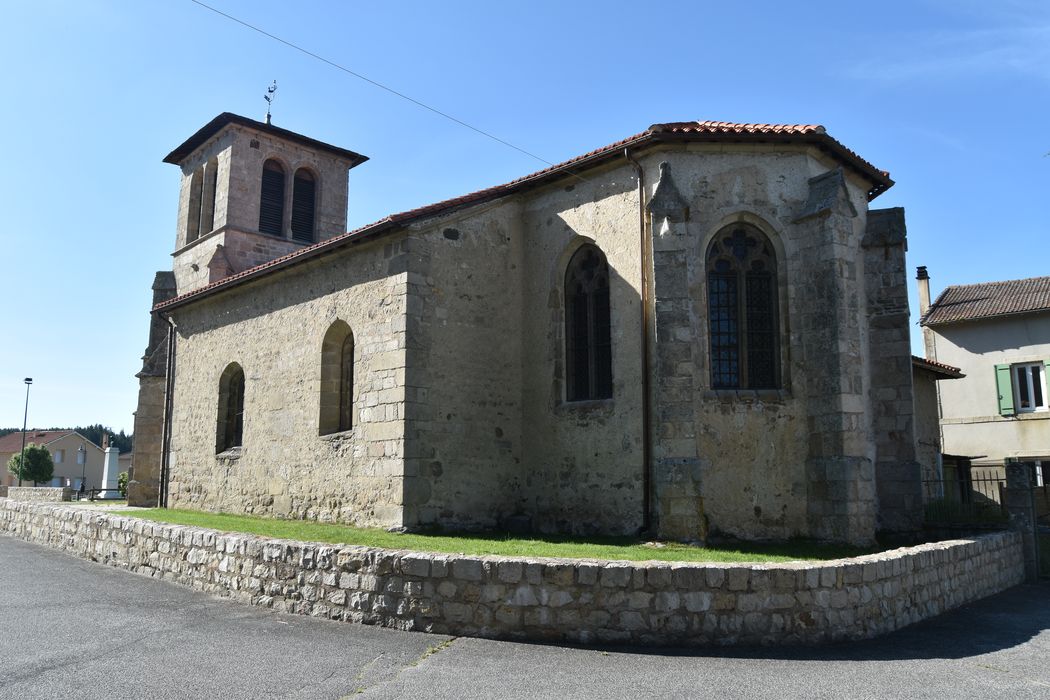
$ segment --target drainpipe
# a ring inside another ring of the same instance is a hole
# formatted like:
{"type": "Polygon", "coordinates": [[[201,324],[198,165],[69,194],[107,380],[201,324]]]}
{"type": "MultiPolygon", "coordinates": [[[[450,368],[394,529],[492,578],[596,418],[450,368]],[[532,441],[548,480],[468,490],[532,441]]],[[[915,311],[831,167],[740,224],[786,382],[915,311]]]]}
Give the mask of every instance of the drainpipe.
{"type": "Polygon", "coordinates": [[[650,252],[651,248],[646,225],[644,174],[642,167],[631,155],[628,148],[624,148],[624,156],[635,168],[638,185],[638,219],[641,256],[641,347],[642,435],[643,519],[642,533],[651,535],[652,525],[651,505],[652,501],[652,459],[650,377],[650,350],[649,331],[651,323],[649,286],[650,252]]]}
{"type": "Polygon", "coordinates": [[[169,457],[171,434],[171,415],[173,402],[172,395],[173,391],[177,326],[169,314],[165,319],[169,325],[167,339],[167,349],[162,428],[162,449],[158,503],[159,507],[166,508],[168,501],[168,488],[170,461],[169,457]]]}

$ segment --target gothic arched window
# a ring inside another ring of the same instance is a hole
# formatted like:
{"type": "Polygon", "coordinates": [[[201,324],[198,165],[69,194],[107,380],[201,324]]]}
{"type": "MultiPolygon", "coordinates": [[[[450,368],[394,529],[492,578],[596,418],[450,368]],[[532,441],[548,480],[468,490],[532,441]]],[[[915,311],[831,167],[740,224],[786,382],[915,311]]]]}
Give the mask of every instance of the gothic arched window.
{"type": "Polygon", "coordinates": [[[313,242],[314,238],[316,186],[314,175],[305,169],[300,169],[295,172],[293,183],[293,193],[291,223],[291,233],[293,239],[302,242],[313,242]]]}
{"type": "Polygon", "coordinates": [[[779,317],[777,297],[777,266],[775,252],[769,239],[754,227],[740,224],[729,227],[716,235],[708,250],[706,260],[712,389],[773,389],[779,387],[779,317]]]}
{"type": "Polygon", "coordinates": [[[245,381],[243,369],[236,363],[230,363],[223,372],[219,381],[219,391],[216,448],[216,452],[220,453],[242,445],[243,431],[245,381]]]}
{"type": "Polygon", "coordinates": [[[609,275],[606,258],[596,246],[588,244],[576,251],[569,262],[565,279],[565,316],[567,399],[573,401],[604,399],[612,398],[612,375],[609,275]]]}
{"type": "Polygon", "coordinates": [[[259,232],[279,236],[283,235],[285,176],[284,169],[276,160],[268,159],[263,166],[261,185],[259,232]]]}
{"type": "Polygon", "coordinates": [[[324,435],[349,430],[353,425],[354,360],[354,338],[349,325],[339,319],[330,326],[322,342],[319,434],[324,435]]]}

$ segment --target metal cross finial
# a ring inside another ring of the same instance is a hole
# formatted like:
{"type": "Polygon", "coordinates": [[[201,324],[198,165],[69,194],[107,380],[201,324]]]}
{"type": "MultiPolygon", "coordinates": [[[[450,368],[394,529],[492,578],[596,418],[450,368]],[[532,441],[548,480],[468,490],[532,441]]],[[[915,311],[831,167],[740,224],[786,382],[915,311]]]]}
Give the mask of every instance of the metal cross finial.
{"type": "Polygon", "coordinates": [[[275,94],[277,90],[277,83],[275,79],[271,86],[267,88],[267,94],[263,96],[267,103],[267,110],[265,120],[266,125],[271,123],[271,108],[272,104],[275,99],[275,94]]]}

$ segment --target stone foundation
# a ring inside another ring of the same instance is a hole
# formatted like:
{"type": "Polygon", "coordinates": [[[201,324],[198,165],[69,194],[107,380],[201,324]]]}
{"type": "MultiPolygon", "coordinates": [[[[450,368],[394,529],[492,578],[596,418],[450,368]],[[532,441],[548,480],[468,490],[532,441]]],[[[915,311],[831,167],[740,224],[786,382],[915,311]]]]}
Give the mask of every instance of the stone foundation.
{"type": "Polygon", "coordinates": [[[916,546],[845,560],[760,565],[537,559],[468,556],[383,550],[276,540],[152,522],[80,508],[31,504],[0,498],[0,532],[79,556],[240,601],[288,612],[415,631],[507,639],[668,645],[803,644],[875,637],[1021,583],[1025,572],[1020,535],[1006,532],[916,546]]]}

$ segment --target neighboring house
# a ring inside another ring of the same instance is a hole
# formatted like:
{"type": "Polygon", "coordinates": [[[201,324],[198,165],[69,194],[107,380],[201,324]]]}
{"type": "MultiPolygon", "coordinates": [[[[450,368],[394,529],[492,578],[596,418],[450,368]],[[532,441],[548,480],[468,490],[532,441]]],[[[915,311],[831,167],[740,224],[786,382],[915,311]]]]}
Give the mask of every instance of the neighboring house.
{"type": "MultiPolygon", "coordinates": [[[[104,457],[104,451],[85,437],[72,430],[50,430],[48,431],[26,431],[25,445],[34,444],[45,447],[51,454],[54,464],[53,480],[49,483],[39,485],[68,486],[79,491],[82,479],[86,480],[85,490],[101,487],[104,457]]],[[[21,451],[23,433],[19,431],[0,438],[0,483],[10,486],[18,486],[18,481],[7,469],[7,464],[10,458],[21,451]]],[[[32,483],[23,482],[23,486],[33,486],[32,483]]]]}
{"type": "Polygon", "coordinates": [[[136,503],[319,519],[390,528],[530,527],[543,532],[636,533],[689,540],[719,534],[750,538],[805,537],[870,544],[877,529],[912,530],[922,519],[920,468],[916,460],[903,209],[869,209],[869,202],[893,184],[891,178],[815,126],[697,122],[657,124],[632,137],[510,183],[397,215],[346,234],[347,171],[367,160],[359,154],[244,117],[223,113],[164,158],[183,171],[172,272],[156,274],[154,317],[140,379],[130,500],[136,503]]]}
{"type": "MultiPolygon", "coordinates": [[[[922,467],[922,477],[927,486],[927,493],[931,490],[929,486],[941,479],[944,472],[943,458],[940,430],[940,413],[938,403],[938,387],[942,380],[951,379],[960,379],[965,376],[958,368],[931,360],[912,356],[916,448],[918,461],[922,467]]],[[[939,491],[935,486],[932,490],[939,491]]]]}
{"type": "Polygon", "coordinates": [[[1050,364],[1050,277],[949,286],[929,305],[929,275],[923,266],[918,271],[922,327],[927,358],[959,367],[965,378],[938,384],[944,452],[956,456],[974,466],[1000,467],[1008,460],[1036,461],[1038,484],[1050,483],[1050,402],[1046,377],[1050,364]]]}

